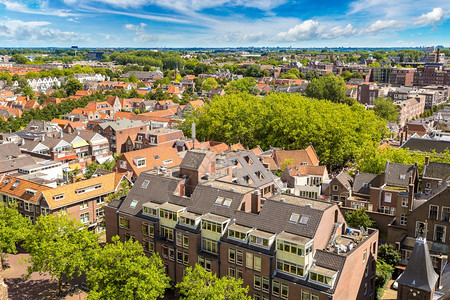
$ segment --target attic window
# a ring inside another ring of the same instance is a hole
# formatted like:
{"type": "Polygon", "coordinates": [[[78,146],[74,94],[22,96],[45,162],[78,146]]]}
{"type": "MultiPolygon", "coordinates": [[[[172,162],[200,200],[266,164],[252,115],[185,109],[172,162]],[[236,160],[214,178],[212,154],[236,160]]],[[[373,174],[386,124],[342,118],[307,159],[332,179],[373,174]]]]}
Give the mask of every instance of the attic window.
{"type": "Polygon", "coordinates": [[[300,215],[295,213],[292,213],[289,219],[289,222],[297,223],[300,217],[300,215]]]}
{"type": "Polygon", "coordinates": [[[64,194],[61,194],[53,196],[53,200],[59,200],[64,199],[64,194]]]}
{"type": "Polygon", "coordinates": [[[249,156],[244,156],[244,158],[249,165],[253,164],[253,162],[249,156]]]}
{"type": "Polygon", "coordinates": [[[399,178],[402,180],[405,180],[406,176],[405,174],[400,174],[399,178]]]}
{"type": "Polygon", "coordinates": [[[264,179],[264,175],[259,171],[258,171],[254,174],[260,179],[258,180],[263,180],[264,179]]]}
{"type": "Polygon", "coordinates": [[[137,167],[142,167],[146,165],[146,159],[144,158],[139,158],[136,163],[137,165],[137,167]]]}
{"type": "Polygon", "coordinates": [[[155,160],[156,159],[160,159],[159,155],[154,155],[155,160]]]}
{"type": "Polygon", "coordinates": [[[134,209],[136,206],[138,202],[137,200],[133,200],[130,205],[131,206],[129,207],[134,209]]]}
{"type": "Polygon", "coordinates": [[[232,199],[228,198],[226,198],[223,203],[223,206],[231,207],[230,206],[232,202],[232,199]]]}
{"type": "Polygon", "coordinates": [[[146,188],[148,187],[149,181],[150,180],[146,180],[142,183],[141,188],[147,189],[146,188]]]}
{"type": "Polygon", "coordinates": [[[33,196],[36,195],[36,191],[31,189],[26,189],[26,193],[33,196]]]}
{"type": "Polygon", "coordinates": [[[164,160],[163,163],[164,164],[169,164],[173,162],[173,159],[166,159],[168,160],[164,160]]]}
{"type": "Polygon", "coordinates": [[[368,187],[368,183],[363,183],[362,186],[363,188],[367,188],[368,187]]]}
{"type": "Polygon", "coordinates": [[[19,186],[20,181],[18,180],[16,180],[12,186],[13,188],[17,188],[18,184],[19,186]]]}
{"type": "Polygon", "coordinates": [[[221,196],[217,197],[216,201],[215,202],[216,205],[222,205],[224,201],[224,197],[219,197],[221,196]]]}
{"type": "Polygon", "coordinates": [[[4,183],[5,185],[9,183],[10,179],[11,178],[6,178],[4,181],[4,183]]]}
{"type": "Polygon", "coordinates": [[[302,215],[300,219],[299,224],[306,225],[307,225],[307,224],[309,220],[309,216],[302,215]]]}
{"type": "Polygon", "coordinates": [[[308,165],[308,163],[306,162],[301,162],[301,165],[308,165]]]}

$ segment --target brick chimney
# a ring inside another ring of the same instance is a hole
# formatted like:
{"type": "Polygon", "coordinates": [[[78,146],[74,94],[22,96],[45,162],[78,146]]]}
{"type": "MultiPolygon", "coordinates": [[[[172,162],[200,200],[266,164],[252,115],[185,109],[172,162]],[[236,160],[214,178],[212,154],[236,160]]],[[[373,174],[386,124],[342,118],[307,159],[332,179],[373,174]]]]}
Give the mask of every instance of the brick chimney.
{"type": "Polygon", "coordinates": [[[251,213],[257,214],[260,212],[261,206],[261,194],[259,190],[257,190],[251,194],[251,213]]]}
{"type": "Polygon", "coordinates": [[[429,163],[429,159],[431,158],[427,155],[426,157],[425,155],[425,165],[427,166],[429,163]]]}

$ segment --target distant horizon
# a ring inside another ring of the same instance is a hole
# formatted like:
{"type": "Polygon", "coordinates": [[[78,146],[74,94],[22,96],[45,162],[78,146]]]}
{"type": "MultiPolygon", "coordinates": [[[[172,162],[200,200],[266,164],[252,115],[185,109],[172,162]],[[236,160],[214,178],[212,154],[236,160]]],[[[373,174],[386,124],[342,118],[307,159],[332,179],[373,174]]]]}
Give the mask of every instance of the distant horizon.
{"type": "Polygon", "coordinates": [[[423,45],[450,45],[450,0],[438,0],[431,2],[424,0],[409,1],[405,0],[343,0],[339,1],[285,0],[100,0],[0,0],[0,47],[64,47],[71,44],[84,48],[219,48],[255,47],[334,48],[342,47],[363,48],[419,47],[423,45]]]}

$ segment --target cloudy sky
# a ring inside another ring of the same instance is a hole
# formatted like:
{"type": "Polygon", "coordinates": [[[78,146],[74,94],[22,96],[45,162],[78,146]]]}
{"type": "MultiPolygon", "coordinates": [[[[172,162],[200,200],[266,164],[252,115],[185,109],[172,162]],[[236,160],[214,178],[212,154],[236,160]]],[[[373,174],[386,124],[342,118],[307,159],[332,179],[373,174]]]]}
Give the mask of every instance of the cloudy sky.
{"type": "Polygon", "coordinates": [[[199,47],[256,46],[330,47],[350,46],[357,47],[377,47],[437,45],[450,46],[450,0],[355,0],[351,1],[315,0],[19,0],[0,0],[0,47],[32,46],[37,47],[65,47],[76,45],[83,47],[199,47]]]}

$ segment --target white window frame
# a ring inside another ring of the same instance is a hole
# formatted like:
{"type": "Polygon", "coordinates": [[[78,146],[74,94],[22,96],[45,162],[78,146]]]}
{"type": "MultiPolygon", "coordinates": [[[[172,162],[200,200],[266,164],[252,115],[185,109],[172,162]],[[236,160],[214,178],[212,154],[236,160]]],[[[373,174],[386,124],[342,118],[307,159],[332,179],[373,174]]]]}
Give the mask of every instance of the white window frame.
{"type": "Polygon", "coordinates": [[[435,241],[437,241],[436,234],[436,229],[439,227],[443,227],[444,229],[443,236],[443,240],[438,242],[443,243],[447,242],[446,241],[446,229],[447,227],[443,225],[435,224],[434,228],[433,239],[435,241]]]}

